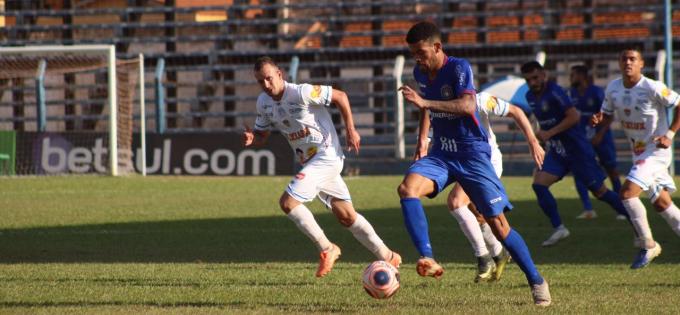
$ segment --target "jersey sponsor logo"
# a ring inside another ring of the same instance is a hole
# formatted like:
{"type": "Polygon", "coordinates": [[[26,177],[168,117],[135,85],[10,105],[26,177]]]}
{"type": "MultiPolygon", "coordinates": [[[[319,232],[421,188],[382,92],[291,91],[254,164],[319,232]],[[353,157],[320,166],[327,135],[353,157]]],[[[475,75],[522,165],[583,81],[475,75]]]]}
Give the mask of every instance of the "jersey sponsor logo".
{"type": "Polygon", "coordinates": [[[419,87],[422,88],[427,88],[427,85],[426,85],[422,83],[418,83],[419,87]]]}
{"type": "Polygon", "coordinates": [[[316,99],[320,97],[321,93],[321,86],[317,85],[314,85],[312,90],[310,94],[310,96],[312,99],[316,99]]]}
{"type": "Polygon", "coordinates": [[[460,115],[452,113],[440,112],[430,112],[430,118],[443,118],[454,119],[460,117],[460,115]]]}
{"type": "Polygon", "coordinates": [[[301,139],[306,137],[310,135],[311,133],[308,127],[304,127],[306,128],[299,130],[292,133],[287,134],[287,138],[291,141],[293,141],[301,139]]]}
{"type": "Polygon", "coordinates": [[[623,128],[627,129],[636,130],[644,130],[645,128],[645,123],[643,122],[638,122],[622,121],[621,123],[623,127],[623,128]]]}
{"type": "Polygon", "coordinates": [[[494,204],[502,200],[502,196],[499,196],[499,197],[489,200],[490,205],[491,204],[494,204]]]}
{"type": "Polygon", "coordinates": [[[440,90],[440,91],[442,98],[447,99],[449,99],[453,98],[453,90],[451,86],[447,85],[443,85],[440,90]]]}

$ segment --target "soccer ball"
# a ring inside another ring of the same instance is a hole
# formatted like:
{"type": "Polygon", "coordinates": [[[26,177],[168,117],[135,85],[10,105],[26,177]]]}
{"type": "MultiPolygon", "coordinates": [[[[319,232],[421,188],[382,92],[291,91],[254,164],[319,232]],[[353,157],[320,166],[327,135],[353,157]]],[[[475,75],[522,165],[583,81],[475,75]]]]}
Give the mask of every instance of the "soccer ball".
{"type": "Polygon", "coordinates": [[[399,271],[393,266],[387,262],[383,261],[374,261],[363,271],[363,286],[366,292],[372,297],[378,299],[387,299],[394,295],[400,287],[400,278],[399,271]]]}

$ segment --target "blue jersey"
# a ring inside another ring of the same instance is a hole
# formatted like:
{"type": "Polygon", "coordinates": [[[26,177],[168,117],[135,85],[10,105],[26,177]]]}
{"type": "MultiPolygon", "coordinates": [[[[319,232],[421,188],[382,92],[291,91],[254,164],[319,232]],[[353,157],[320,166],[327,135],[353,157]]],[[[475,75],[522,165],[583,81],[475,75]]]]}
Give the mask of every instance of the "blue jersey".
{"type": "Polygon", "coordinates": [[[586,89],[584,94],[580,95],[577,88],[573,87],[569,90],[569,95],[574,105],[579,111],[581,114],[580,124],[585,126],[590,124],[589,123],[590,118],[595,114],[600,112],[600,109],[604,100],[604,90],[600,87],[591,84],[586,89]]]}
{"type": "MultiPolygon", "coordinates": [[[[452,157],[464,157],[482,152],[490,153],[490,148],[485,132],[479,123],[479,118],[477,112],[475,116],[459,115],[445,112],[429,111],[430,118],[433,135],[432,153],[452,157]]],[[[419,85],[421,93],[424,99],[443,101],[459,98],[465,94],[476,94],[472,72],[468,62],[464,59],[448,57],[434,80],[430,80],[427,74],[420,71],[417,66],[414,70],[414,76],[419,85]]]]}
{"type": "MultiPolygon", "coordinates": [[[[566,116],[565,112],[573,106],[572,102],[562,88],[550,80],[546,85],[544,92],[538,100],[531,90],[527,91],[526,96],[527,101],[542,130],[548,130],[559,124],[566,116]]],[[[583,129],[577,124],[558,134],[551,137],[548,142],[549,150],[554,150],[560,155],[566,157],[571,154],[575,157],[582,155],[594,156],[591,145],[587,140],[583,129]]]]}

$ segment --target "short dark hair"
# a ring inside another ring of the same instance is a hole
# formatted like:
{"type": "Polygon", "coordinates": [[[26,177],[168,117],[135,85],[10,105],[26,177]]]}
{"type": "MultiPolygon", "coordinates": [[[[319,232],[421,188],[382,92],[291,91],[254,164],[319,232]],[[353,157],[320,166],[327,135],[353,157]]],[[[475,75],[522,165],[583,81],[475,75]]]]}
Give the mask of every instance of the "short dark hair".
{"type": "Polygon", "coordinates": [[[441,34],[439,29],[437,25],[429,21],[422,21],[413,25],[409,30],[406,37],[406,42],[409,44],[413,44],[417,43],[421,41],[432,41],[441,40],[441,34]]]}
{"type": "Polygon", "coordinates": [[[535,70],[544,70],[543,66],[537,61],[529,61],[531,62],[524,63],[521,67],[521,72],[524,74],[530,73],[534,71],[535,70]]]}
{"type": "Polygon", "coordinates": [[[627,46],[622,49],[619,54],[619,59],[623,54],[624,52],[629,51],[633,51],[637,52],[640,56],[641,58],[645,58],[643,56],[642,49],[641,47],[636,45],[631,45],[633,46],[627,46]]]}
{"type": "Polygon", "coordinates": [[[269,64],[273,66],[278,67],[278,66],[272,58],[268,56],[262,56],[257,59],[254,65],[254,71],[257,72],[261,70],[265,64],[269,64]]]}
{"type": "Polygon", "coordinates": [[[589,70],[585,65],[575,65],[571,67],[571,70],[577,73],[581,74],[585,76],[588,76],[589,70]]]}

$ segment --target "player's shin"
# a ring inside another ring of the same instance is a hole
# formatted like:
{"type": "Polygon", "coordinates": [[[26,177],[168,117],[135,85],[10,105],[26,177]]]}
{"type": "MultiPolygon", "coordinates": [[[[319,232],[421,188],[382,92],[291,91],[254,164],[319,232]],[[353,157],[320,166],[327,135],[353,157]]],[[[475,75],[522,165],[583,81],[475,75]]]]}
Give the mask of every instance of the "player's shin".
{"type": "Polygon", "coordinates": [[[410,236],[420,255],[424,257],[433,257],[432,249],[429,237],[429,229],[427,220],[420,199],[416,198],[403,198],[400,200],[405,226],[410,236]]]}
{"type": "Polygon", "coordinates": [[[372,226],[362,215],[357,213],[356,219],[352,225],[347,228],[359,242],[370,251],[379,259],[384,260],[389,260],[392,254],[391,250],[386,246],[382,240],[377,234],[372,226]]]}
{"type": "Polygon", "coordinates": [[[607,189],[605,193],[598,197],[598,199],[605,202],[611,206],[617,213],[624,216],[630,220],[630,217],[619,196],[616,192],[607,189]]]}
{"type": "Polygon", "coordinates": [[[663,211],[659,213],[665,220],[676,234],[680,237],[680,210],[673,202],[668,208],[663,211]]]}
{"type": "Polygon", "coordinates": [[[479,257],[490,254],[484,241],[484,237],[474,214],[469,210],[467,206],[464,206],[450,211],[451,215],[457,220],[462,231],[470,243],[473,249],[473,251],[476,257],[479,257]]]}
{"type": "Polygon", "coordinates": [[[561,227],[562,223],[560,216],[558,212],[557,205],[556,201],[554,197],[547,186],[542,185],[538,184],[532,184],[532,187],[537,197],[539,205],[542,209],[546,216],[548,216],[554,229],[555,228],[561,227]]]}
{"type": "Polygon", "coordinates": [[[543,283],[543,279],[536,267],[532,259],[531,255],[527,246],[520,234],[513,229],[510,229],[510,231],[504,240],[501,241],[502,243],[511,255],[513,259],[524,273],[530,285],[539,284],[543,283]]]}
{"type": "Polygon", "coordinates": [[[626,209],[630,217],[630,221],[634,228],[640,242],[639,244],[641,248],[651,248],[655,246],[651,230],[647,218],[647,214],[645,206],[639,198],[637,197],[623,200],[622,203],[626,209]]]}
{"type": "Polygon", "coordinates": [[[328,240],[320,226],[319,226],[310,210],[303,204],[300,204],[293,208],[287,215],[290,220],[294,222],[300,231],[302,232],[312,240],[320,252],[332,248],[332,243],[328,240]]]}

